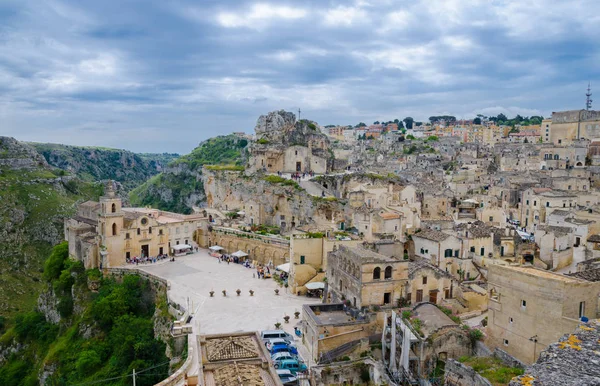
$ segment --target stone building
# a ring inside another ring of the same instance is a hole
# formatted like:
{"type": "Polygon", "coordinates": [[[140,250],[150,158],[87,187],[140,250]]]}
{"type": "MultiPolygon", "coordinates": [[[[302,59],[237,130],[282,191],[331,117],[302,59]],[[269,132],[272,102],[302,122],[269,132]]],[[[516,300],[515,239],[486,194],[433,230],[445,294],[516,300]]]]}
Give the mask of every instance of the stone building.
{"type": "Polygon", "coordinates": [[[329,253],[327,270],[328,290],[334,300],[348,300],[353,307],[358,308],[373,306],[391,306],[396,305],[399,299],[405,297],[405,288],[408,281],[408,271],[409,261],[389,257],[367,249],[362,246],[352,247],[341,245],[337,249],[329,253]]]}
{"type": "Polygon", "coordinates": [[[405,299],[411,304],[415,305],[424,302],[441,305],[444,300],[453,298],[454,292],[458,287],[458,283],[451,274],[433,265],[421,260],[422,261],[409,262],[408,281],[405,299]]]}
{"type": "Polygon", "coordinates": [[[257,332],[239,332],[226,334],[204,335],[198,337],[200,351],[198,356],[200,372],[199,376],[201,385],[230,385],[259,386],[266,385],[279,386],[283,385],[270,359],[270,355],[257,332]]]}
{"type": "Polygon", "coordinates": [[[584,138],[590,140],[600,138],[600,111],[586,110],[570,110],[572,111],[553,112],[551,124],[548,127],[542,126],[544,140],[556,144],[568,144],[575,140],[584,138]],[[546,129],[548,129],[549,136],[546,136],[546,129]]]}
{"type": "Polygon", "coordinates": [[[486,344],[492,348],[500,348],[525,363],[532,363],[536,361],[540,352],[564,334],[574,330],[583,316],[592,319],[597,318],[598,306],[598,296],[600,292],[600,282],[593,282],[573,276],[567,276],[524,266],[508,266],[490,265],[488,278],[489,306],[487,334],[488,338],[486,344]]]}
{"type": "Polygon", "coordinates": [[[381,331],[381,323],[377,321],[376,313],[360,312],[351,313],[345,305],[341,303],[331,304],[304,304],[302,312],[302,330],[304,343],[312,359],[316,362],[328,362],[344,354],[339,347],[358,346],[361,339],[368,338],[381,331]]]}
{"type": "Polygon", "coordinates": [[[291,173],[312,171],[318,174],[324,173],[331,170],[333,163],[333,152],[331,152],[329,138],[321,132],[315,123],[305,120],[297,121],[294,113],[282,111],[273,111],[267,115],[261,115],[258,119],[255,129],[257,141],[250,144],[249,150],[250,154],[247,171],[251,173],[258,171],[263,171],[271,173],[291,173]]]}
{"type": "MultiPolygon", "coordinates": [[[[466,332],[435,305],[428,303],[421,303],[411,308],[411,317],[420,320],[421,328],[417,330],[409,320],[400,314],[392,313],[392,324],[387,328],[396,330],[390,333],[388,367],[391,373],[402,374],[406,381],[416,380],[422,377],[427,377],[437,365],[438,361],[445,361],[452,358],[458,358],[472,353],[472,347],[466,332]]],[[[417,384],[408,382],[405,384],[417,384]]]]}
{"type": "Polygon", "coordinates": [[[445,266],[444,261],[445,258],[456,257],[462,256],[461,247],[462,249],[462,243],[457,237],[446,233],[431,229],[425,229],[412,235],[415,251],[415,256],[424,259],[434,265],[440,267],[445,266]]]}
{"type": "Polygon", "coordinates": [[[192,243],[195,230],[204,219],[199,214],[187,215],[149,209],[123,208],[121,199],[116,196],[111,181],[106,188],[105,195],[101,197],[99,202],[88,201],[79,206],[75,216],[65,220],[64,229],[65,238],[69,243],[69,253],[71,257],[84,262],[85,268],[108,268],[124,265],[128,259],[136,257],[153,257],[163,254],[169,254],[173,245],[192,243]]]}

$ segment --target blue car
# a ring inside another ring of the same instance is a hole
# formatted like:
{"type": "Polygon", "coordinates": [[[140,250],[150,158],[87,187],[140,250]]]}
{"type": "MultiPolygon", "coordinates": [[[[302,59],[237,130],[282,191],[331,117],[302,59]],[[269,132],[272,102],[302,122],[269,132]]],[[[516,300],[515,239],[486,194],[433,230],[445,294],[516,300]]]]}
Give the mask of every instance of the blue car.
{"type": "Polygon", "coordinates": [[[292,346],[290,346],[283,344],[275,344],[277,345],[273,345],[270,351],[272,355],[276,353],[283,352],[288,352],[295,355],[298,355],[298,352],[296,348],[292,346]]]}

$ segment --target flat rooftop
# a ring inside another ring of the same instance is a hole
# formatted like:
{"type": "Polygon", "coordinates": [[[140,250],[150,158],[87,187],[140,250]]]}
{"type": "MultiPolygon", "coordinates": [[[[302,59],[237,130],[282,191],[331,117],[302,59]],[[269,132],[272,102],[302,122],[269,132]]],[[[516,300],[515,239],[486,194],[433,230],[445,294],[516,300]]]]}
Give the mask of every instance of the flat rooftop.
{"type": "Polygon", "coordinates": [[[536,267],[512,266],[499,266],[500,269],[510,270],[533,276],[545,278],[551,280],[557,280],[562,281],[568,283],[580,283],[584,280],[577,278],[571,277],[556,273],[535,268],[536,267]]]}

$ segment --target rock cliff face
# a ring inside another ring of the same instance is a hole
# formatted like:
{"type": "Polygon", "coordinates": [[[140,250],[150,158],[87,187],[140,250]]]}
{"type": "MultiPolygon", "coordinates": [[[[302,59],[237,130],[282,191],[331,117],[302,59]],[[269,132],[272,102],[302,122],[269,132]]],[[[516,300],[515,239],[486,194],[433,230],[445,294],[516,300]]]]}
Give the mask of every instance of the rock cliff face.
{"type": "Polygon", "coordinates": [[[254,223],[279,227],[283,218],[286,225],[288,231],[294,222],[294,227],[331,226],[337,221],[343,221],[345,208],[345,202],[337,200],[330,200],[312,196],[303,189],[287,180],[283,180],[262,174],[246,175],[242,172],[216,171],[205,170],[203,175],[204,187],[208,205],[224,212],[240,210],[246,211],[246,216],[256,215],[254,223]]]}
{"type": "Polygon", "coordinates": [[[12,138],[0,137],[0,316],[9,316],[20,309],[32,306],[40,289],[40,272],[43,261],[48,254],[51,247],[63,238],[63,219],[73,214],[77,202],[98,197],[101,193],[102,187],[91,183],[83,182],[62,172],[57,172],[48,165],[43,157],[30,146],[17,141],[12,138]]]}
{"type": "Polygon", "coordinates": [[[9,137],[0,137],[0,168],[9,168],[14,170],[23,169],[34,169],[42,167],[43,168],[48,166],[46,162],[42,156],[36,152],[34,148],[9,137]]]}
{"type": "Polygon", "coordinates": [[[129,191],[163,170],[168,163],[177,158],[178,154],[136,154],[125,150],[74,146],[55,144],[48,144],[34,143],[30,145],[37,150],[50,165],[61,169],[78,176],[84,180],[97,181],[110,179],[120,182],[125,190],[129,191]]]}
{"type": "Polygon", "coordinates": [[[255,131],[257,135],[282,132],[287,129],[293,126],[296,122],[296,116],[292,113],[281,110],[277,111],[271,112],[266,115],[262,115],[258,118],[257,123],[255,127],[255,131]]]}
{"type": "Polygon", "coordinates": [[[193,207],[204,205],[206,198],[202,178],[202,166],[207,165],[225,165],[224,168],[234,168],[243,165],[246,155],[245,149],[248,144],[248,140],[232,135],[216,137],[203,142],[188,155],[183,156],[169,164],[164,171],[132,191],[129,196],[130,201],[133,206],[142,206],[149,205],[160,209],[184,213],[192,213],[193,207]]]}

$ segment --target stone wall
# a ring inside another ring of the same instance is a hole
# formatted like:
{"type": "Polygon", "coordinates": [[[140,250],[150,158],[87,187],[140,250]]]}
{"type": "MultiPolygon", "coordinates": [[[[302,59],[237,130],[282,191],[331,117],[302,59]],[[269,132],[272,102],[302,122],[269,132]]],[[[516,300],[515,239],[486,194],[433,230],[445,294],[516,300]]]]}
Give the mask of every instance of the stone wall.
{"type": "Polygon", "coordinates": [[[445,364],[444,385],[447,386],[492,386],[492,384],[486,379],[481,376],[472,368],[452,359],[448,359],[445,364]]]}
{"type": "Polygon", "coordinates": [[[249,254],[248,259],[257,261],[262,264],[266,264],[270,262],[275,266],[282,264],[289,261],[289,241],[285,239],[277,239],[245,232],[237,231],[233,229],[227,230],[215,227],[208,237],[210,245],[218,245],[225,248],[224,252],[230,254],[240,250],[249,254]]]}
{"type": "Polygon", "coordinates": [[[493,356],[501,360],[506,366],[511,367],[525,368],[526,366],[525,364],[505,351],[501,349],[497,348],[495,348],[493,352],[493,356]]]}

